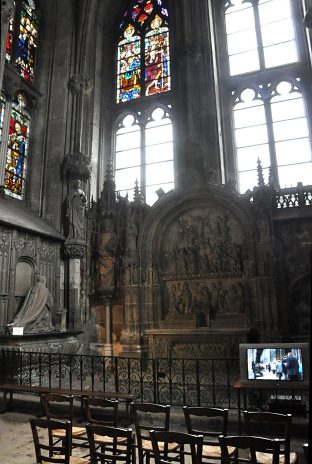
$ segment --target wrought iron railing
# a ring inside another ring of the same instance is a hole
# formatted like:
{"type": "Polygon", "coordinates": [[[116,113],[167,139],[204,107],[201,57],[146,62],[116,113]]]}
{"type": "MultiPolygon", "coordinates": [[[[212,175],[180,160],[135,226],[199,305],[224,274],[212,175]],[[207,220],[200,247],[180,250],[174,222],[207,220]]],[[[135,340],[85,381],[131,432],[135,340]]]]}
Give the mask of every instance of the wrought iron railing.
{"type": "Polygon", "coordinates": [[[64,388],[89,389],[95,391],[110,391],[130,393],[139,401],[176,405],[186,405],[237,408],[237,394],[232,386],[239,375],[239,359],[212,359],[144,358],[104,357],[100,356],[29,352],[7,349],[1,349],[0,354],[0,383],[7,383],[64,388]]]}

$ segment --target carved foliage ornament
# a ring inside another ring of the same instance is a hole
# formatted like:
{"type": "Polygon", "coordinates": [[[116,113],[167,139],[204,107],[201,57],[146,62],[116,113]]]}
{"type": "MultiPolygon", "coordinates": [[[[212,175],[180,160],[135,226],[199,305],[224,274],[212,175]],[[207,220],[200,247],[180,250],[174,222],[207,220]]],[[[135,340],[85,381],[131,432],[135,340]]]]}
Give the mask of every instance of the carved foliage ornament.
{"type": "Polygon", "coordinates": [[[68,84],[70,89],[73,94],[79,94],[90,95],[91,92],[93,88],[93,82],[91,78],[80,74],[76,74],[71,77],[68,84]]]}

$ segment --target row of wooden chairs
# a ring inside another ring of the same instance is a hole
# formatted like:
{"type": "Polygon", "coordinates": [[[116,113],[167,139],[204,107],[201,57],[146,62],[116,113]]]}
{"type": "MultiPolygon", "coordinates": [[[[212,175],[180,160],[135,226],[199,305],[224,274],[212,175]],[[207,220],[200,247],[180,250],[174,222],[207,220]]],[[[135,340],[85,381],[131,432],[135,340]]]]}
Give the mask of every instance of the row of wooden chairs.
{"type": "MultiPolygon", "coordinates": [[[[51,394],[44,398],[45,413],[48,420],[68,419],[70,426],[70,448],[80,447],[91,448],[92,441],[91,432],[95,426],[99,426],[99,432],[102,426],[117,430],[115,436],[96,434],[93,441],[98,445],[94,449],[107,448],[109,442],[114,448],[118,444],[128,445],[127,435],[130,430],[117,428],[118,424],[118,401],[95,398],[84,399],[84,408],[87,426],[74,424],[73,417],[73,397],[51,394]],[[105,412],[105,417],[95,413],[100,410],[105,412]],[[52,403],[57,406],[57,410],[52,410],[52,403]],[[67,412],[64,411],[67,404],[67,412]]],[[[226,458],[222,454],[221,437],[228,438],[228,410],[218,408],[190,407],[184,406],[183,410],[187,432],[190,436],[203,436],[202,443],[201,460],[205,463],[221,461],[226,458]]],[[[158,433],[169,432],[170,414],[170,406],[150,403],[132,403],[131,408],[135,431],[135,445],[132,432],[131,450],[138,449],[139,464],[149,464],[150,458],[155,458],[155,442],[153,446],[152,435],[157,437],[158,433]],[[153,429],[153,434],[149,433],[153,429]]],[[[283,456],[283,464],[295,464],[298,455],[290,450],[290,435],[291,415],[263,412],[250,412],[244,411],[246,436],[260,436],[267,439],[278,438],[279,446],[279,454],[283,456]],[[265,427],[270,431],[265,433],[265,427]]],[[[179,447],[174,441],[165,444],[160,441],[159,453],[166,455],[171,452],[176,452],[179,447]]],[[[55,428],[49,433],[55,443],[64,441],[67,429],[55,428]]],[[[272,461],[272,453],[257,452],[258,463],[265,464],[272,461]]],[[[236,454],[236,446],[227,445],[227,451],[230,458],[236,454]]],[[[135,461],[135,452],[132,451],[131,460],[135,461]]]]}

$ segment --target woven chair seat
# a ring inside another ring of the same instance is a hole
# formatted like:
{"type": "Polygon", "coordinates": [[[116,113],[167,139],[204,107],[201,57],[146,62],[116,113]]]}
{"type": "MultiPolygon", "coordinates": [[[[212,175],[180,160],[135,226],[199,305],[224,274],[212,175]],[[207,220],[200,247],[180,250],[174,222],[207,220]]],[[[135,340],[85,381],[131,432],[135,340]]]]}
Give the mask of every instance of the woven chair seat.
{"type": "MultiPolygon", "coordinates": [[[[257,460],[259,464],[272,464],[272,454],[268,453],[260,452],[256,452],[256,454],[257,460]]],[[[297,454],[294,452],[290,452],[290,457],[289,464],[293,464],[296,463],[297,459],[297,454]]],[[[279,460],[279,464],[285,464],[285,457],[284,455],[280,455],[279,460]]]]}
{"type": "MultiPolygon", "coordinates": [[[[209,458],[207,457],[214,458],[221,458],[221,448],[218,446],[209,445],[205,445],[203,446],[202,457],[205,458],[209,458]]],[[[228,452],[231,456],[234,453],[235,449],[234,447],[228,447],[228,452]]]]}
{"type": "MultiPolygon", "coordinates": [[[[82,436],[86,434],[86,430],[85,427],[72,427],[72,437],[78,437],[82,436]]],[[[57,429],[53,431],[53,436],[56,437],[61,438],[65,436],[65,431],[62,429],[57,429]]]]}

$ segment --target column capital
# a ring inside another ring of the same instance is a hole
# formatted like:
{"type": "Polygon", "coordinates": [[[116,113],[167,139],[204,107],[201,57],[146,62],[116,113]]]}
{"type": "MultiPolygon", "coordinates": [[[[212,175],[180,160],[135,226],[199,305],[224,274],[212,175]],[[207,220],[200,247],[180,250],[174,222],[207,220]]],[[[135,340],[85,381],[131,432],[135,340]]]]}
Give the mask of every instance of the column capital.
{"type": "Polygon", "coordinates": [[[81,260],[85,255],[86,251],[86,243],[84,242],[77,243],[79,242],[75,242],[66,241],[64,245],[64,252],[66,256],[70,259],[77,259],[81,260]]]}

